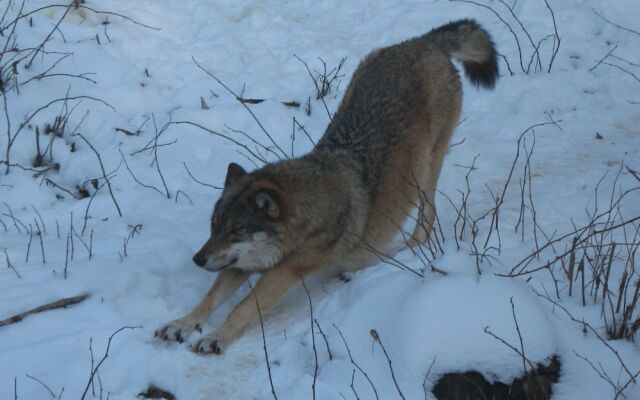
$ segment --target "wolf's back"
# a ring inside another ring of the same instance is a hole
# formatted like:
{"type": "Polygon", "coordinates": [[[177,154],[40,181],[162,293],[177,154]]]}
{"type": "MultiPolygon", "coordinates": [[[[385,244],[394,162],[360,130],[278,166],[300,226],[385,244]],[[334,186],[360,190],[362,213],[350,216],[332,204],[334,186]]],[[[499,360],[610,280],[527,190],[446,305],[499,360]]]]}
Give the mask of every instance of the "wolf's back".
{"type": "MultiPolygon", "coordinates": [[[[409,143],[418,143],[421,139],[411,137],[416,134],[420,137],[435,137],[430,143],[446,143],[459,114],[462,93],[459,74],[449,58],[461,60],[466,74],[475,85],[492,88],[498,76],[498,67],[494,45],[488,33],[474,21],[465,19],[453,22],[435,29],[421,36],[371,52],[360,64],[354,73],[340,105],[325,133],[316,146],[316,150],[343,150],[358,170],[364,184],[374,196],[379,185],[393,169],[389,164],[394,155],[412,153],[409,143]],[[445,135],[447,139],[437,140],[437,135],[445,135]]],[[[422,154],[431,154],[431,150],[424,150],[422,154]]]]}
{"type": "Polygon", "coordinates": [[[482,86],[492,89],[499,74],[495,46],[489,34],[477,23],[473,20],[463,19],[439,27],[422,36],[421,39],[437,44],[440,48],[452,57],[462,62],[467,77],[477,86],[482,86]]]}

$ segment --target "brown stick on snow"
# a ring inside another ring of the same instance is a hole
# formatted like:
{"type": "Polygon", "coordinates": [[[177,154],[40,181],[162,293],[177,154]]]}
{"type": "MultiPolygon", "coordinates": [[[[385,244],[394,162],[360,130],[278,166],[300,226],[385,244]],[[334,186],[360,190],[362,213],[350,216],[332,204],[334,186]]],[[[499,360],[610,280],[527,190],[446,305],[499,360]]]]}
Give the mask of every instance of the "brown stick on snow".
{"type": "Polygon", "coordinates": [[[62,308],[72,305],[77,304],[83,301],[89,297],[89,293],[85,293],[77,296],[65,298],[37,307],[22,313],[17,314],[9,318],[4,320],[0,320],[0,327],[16,323],[22,320],[28,316],[34,314],[40,313],[46,311],[62,308]]]}

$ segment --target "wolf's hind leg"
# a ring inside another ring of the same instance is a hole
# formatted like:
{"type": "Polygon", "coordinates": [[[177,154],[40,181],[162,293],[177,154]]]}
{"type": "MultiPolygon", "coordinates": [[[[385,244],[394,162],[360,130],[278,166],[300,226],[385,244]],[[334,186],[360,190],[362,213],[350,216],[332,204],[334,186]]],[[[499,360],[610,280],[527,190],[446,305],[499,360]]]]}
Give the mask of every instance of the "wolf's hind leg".
{"type": "Polygon", "coordinates": [[[174,340],[182,343],[194,330],[201,330],[201,326],[206,322],[211,313],[232,295],[248,278],[251,273],[235,269],[226,269],[219,273],[215,281],[205,296],[193,310],[182,318],[164,324],[155,331],[155,336],[163,340],[174,340]]]}

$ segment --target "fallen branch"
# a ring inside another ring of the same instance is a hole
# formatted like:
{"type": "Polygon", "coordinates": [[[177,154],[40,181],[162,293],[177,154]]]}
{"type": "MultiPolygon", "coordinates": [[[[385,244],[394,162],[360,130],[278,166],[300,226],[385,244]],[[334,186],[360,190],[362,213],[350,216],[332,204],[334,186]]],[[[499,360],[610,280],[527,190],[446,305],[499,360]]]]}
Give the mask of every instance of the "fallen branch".
{"type": "Polygon", "coordinates": [[[57,309],[80,303],[89,297],[89,294],[85,293],[77,296],[66,298],[61,299],[32,309],[22,313],[17,314],[9,318],[4,320],[0,320],[0,327],[16,323],[31,315],[43,312],[57,309]]]}

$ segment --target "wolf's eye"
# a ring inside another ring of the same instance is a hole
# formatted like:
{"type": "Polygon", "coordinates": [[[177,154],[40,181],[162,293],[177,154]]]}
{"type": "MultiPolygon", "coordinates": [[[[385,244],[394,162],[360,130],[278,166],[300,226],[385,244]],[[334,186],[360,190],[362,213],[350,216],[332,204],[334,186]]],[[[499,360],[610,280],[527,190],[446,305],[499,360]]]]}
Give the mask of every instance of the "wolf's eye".
{"type": "Polygon", "coordinates": [[[235,224],[237,225],[233,225],[230,230],[229,233],[233,235],[240,235],[244,234],[246,230],[244,226],[243,225],[235,224]]]}

